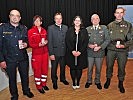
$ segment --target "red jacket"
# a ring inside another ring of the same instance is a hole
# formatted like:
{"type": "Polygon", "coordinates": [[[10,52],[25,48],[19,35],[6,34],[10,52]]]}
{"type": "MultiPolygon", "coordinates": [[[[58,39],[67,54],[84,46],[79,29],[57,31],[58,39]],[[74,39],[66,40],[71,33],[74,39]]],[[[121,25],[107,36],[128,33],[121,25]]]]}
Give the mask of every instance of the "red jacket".
{"type": "Polygon", "coordinates": [[[36,26],[33,26],[30,30],[29,28],[28,35],[29,44],[32,49],[32,55],[40,55],[44,53],[48,52],[48,48],[47,45],[43,46],[44,47],[39,47],[39,43],[40,43],[42,38],[45,38],[47,41],[47,33],[45,29],[43,28],[41,28],[41,32],[39,34],[39,31],[36,26]]]}

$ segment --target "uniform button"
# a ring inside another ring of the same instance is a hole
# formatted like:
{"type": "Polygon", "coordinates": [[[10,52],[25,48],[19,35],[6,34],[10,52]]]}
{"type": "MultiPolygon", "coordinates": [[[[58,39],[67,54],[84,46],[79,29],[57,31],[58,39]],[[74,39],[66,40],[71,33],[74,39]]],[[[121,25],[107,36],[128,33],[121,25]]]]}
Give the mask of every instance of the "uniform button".
{"type": "Polygon", "coordinates": [[[17,53],[16,55],[18,55],[17,53]]]}
{"type": "Polygon", "coordinates": [[[16,35],[15,38],[17,37],[16,35]]]}
{"type": "Polygon", "coordinates": [[[16,46],[18,46],[17,44],[16,46]]]}

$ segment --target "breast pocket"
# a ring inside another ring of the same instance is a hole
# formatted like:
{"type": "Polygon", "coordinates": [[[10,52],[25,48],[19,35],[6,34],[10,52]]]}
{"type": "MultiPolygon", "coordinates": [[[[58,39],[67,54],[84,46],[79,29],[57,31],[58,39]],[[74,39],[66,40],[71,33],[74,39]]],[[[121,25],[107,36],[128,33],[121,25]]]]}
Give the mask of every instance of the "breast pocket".
{"type": "Polygon", "coordinates": [[[100,43],[100,44],[104,42],[105,36],[104,32],[99,32],[98,35],[98,39],[100,43]]]}
{"type": "Polygon", "coordinates": [[[14,42],[13,35],[9,34],[4,34],[3,37],[4,44],[5,42],[7,46],[8,44],[12,43],[13,40],[14,42]]]}

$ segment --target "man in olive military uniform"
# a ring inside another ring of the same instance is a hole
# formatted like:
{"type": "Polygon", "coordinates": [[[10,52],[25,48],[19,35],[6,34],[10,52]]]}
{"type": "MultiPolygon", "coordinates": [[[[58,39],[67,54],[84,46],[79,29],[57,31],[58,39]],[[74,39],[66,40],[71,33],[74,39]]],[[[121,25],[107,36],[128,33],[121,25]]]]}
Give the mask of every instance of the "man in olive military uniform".
{"type": "Polygon", "coordinates": [[[9,23],[2,24],[0,27],[0,67],[6,70],[7,74],[9,78],[9,87],[11,95],[11,100],[18,100],[18,95],[17,82],[16,77],[17,69],[16,71],[17,67],[20,74],[22,86],[23,94],[30,98],[32,98],[34,96],[32,92],[30,92],[29,85],[29,78],[28,74],[29,68],[28,57],[26,49],[28,44],[27,33],[27,29],[23,24],[22,26],[19,22],[21,18],[20,13],[18,10],[11,10],[10,13],[9,17],[10,19],[9,23]]]}
{"type": "Polygon", "coordinates": [[[125,76],[125,68],[127,60],[128,52],[128,48],[132,43],[133,45],[133,32],[131,23],[128,22],[123,19],[123,17],[125,13],[125,9],[121,7],[117,8],[114,14],[115,18],[116,17],[115,21],[111,22],[108,26],[109,31],[110,35],[111,41],[108,47],[107,48],[108,52],[107,50],[107,64],[106,75],[107,79],[105,85],[104,83],[104,88],[107,89],[109,88],[112,75],[113,71],[113,68],[115,60],[117,60],[118,64],[118,78],[119,82],[118,87],[121,93],[125,93],[125,89],[124,88],[123,83],[125,76]]]}
{"type": "Polygon", "coordinates": [[[110,41],[110,40],[107,28],[105,25],[99,25],[100,19],[98,15],[97,14],[93,14],[91,18],[91,21],[93,25],[88,27],[87,28],[88,33],[89,37],[88,50],[88,79],[85,85],[85,88],[89,88],[92,83],[92,76],[94,63],[96,65],[95,78],[95,84],[96,84],[98,89],[102,89],[101,83],[100,81],[101,71],[104,55],[105,57],[105,49],[109,43],[110,41]]]}

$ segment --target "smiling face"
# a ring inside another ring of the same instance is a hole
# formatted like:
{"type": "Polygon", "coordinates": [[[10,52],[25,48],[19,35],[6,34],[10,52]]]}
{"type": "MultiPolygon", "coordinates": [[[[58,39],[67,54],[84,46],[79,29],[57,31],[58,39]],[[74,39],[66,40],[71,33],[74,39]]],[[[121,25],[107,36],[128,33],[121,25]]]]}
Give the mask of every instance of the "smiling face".
{"type": "Polygon", "coordinates": [[[38,27],[40,27],[42,24],[42,22],[39,17],[35,19],[37,20],[34,21],[34,25],[38,27]]]}
{"type": "Polygon", "coordinates": [[[55,15],[54,19],[56,24],[59,25],[63,24],[62,23],[62,15],[58,14],[59,15],[55,15]]]}
{"type": "Polygon", "coordinates": [[[74,23],[74,26],[79,27],[81,25],[81,21],[80,17],[78,17],[76,18],[75,19],[73,23],[74,23]]]}
{"type": "Polygon", "coordinates": [[[114,15],[116,18],[116,20],[122,20],[122,19],[125,14],[125,12],[123,8],[117,8],[114,14],[114,15]]]}
{"type": "Polygon", "coordinates": [[[95,15],[92,15],[91,20],[92,24],[95,26],[99,24],[100,20],[99,16],[97,14],[93,14],[95,15]]]}
{"type": "Polygon", "coordinates": [[[10,13],[9,17],[10,19],[10,23],[13,24],[18,24],[21,19],[20,12],[16,10],[12,10],[10,13]]]}

